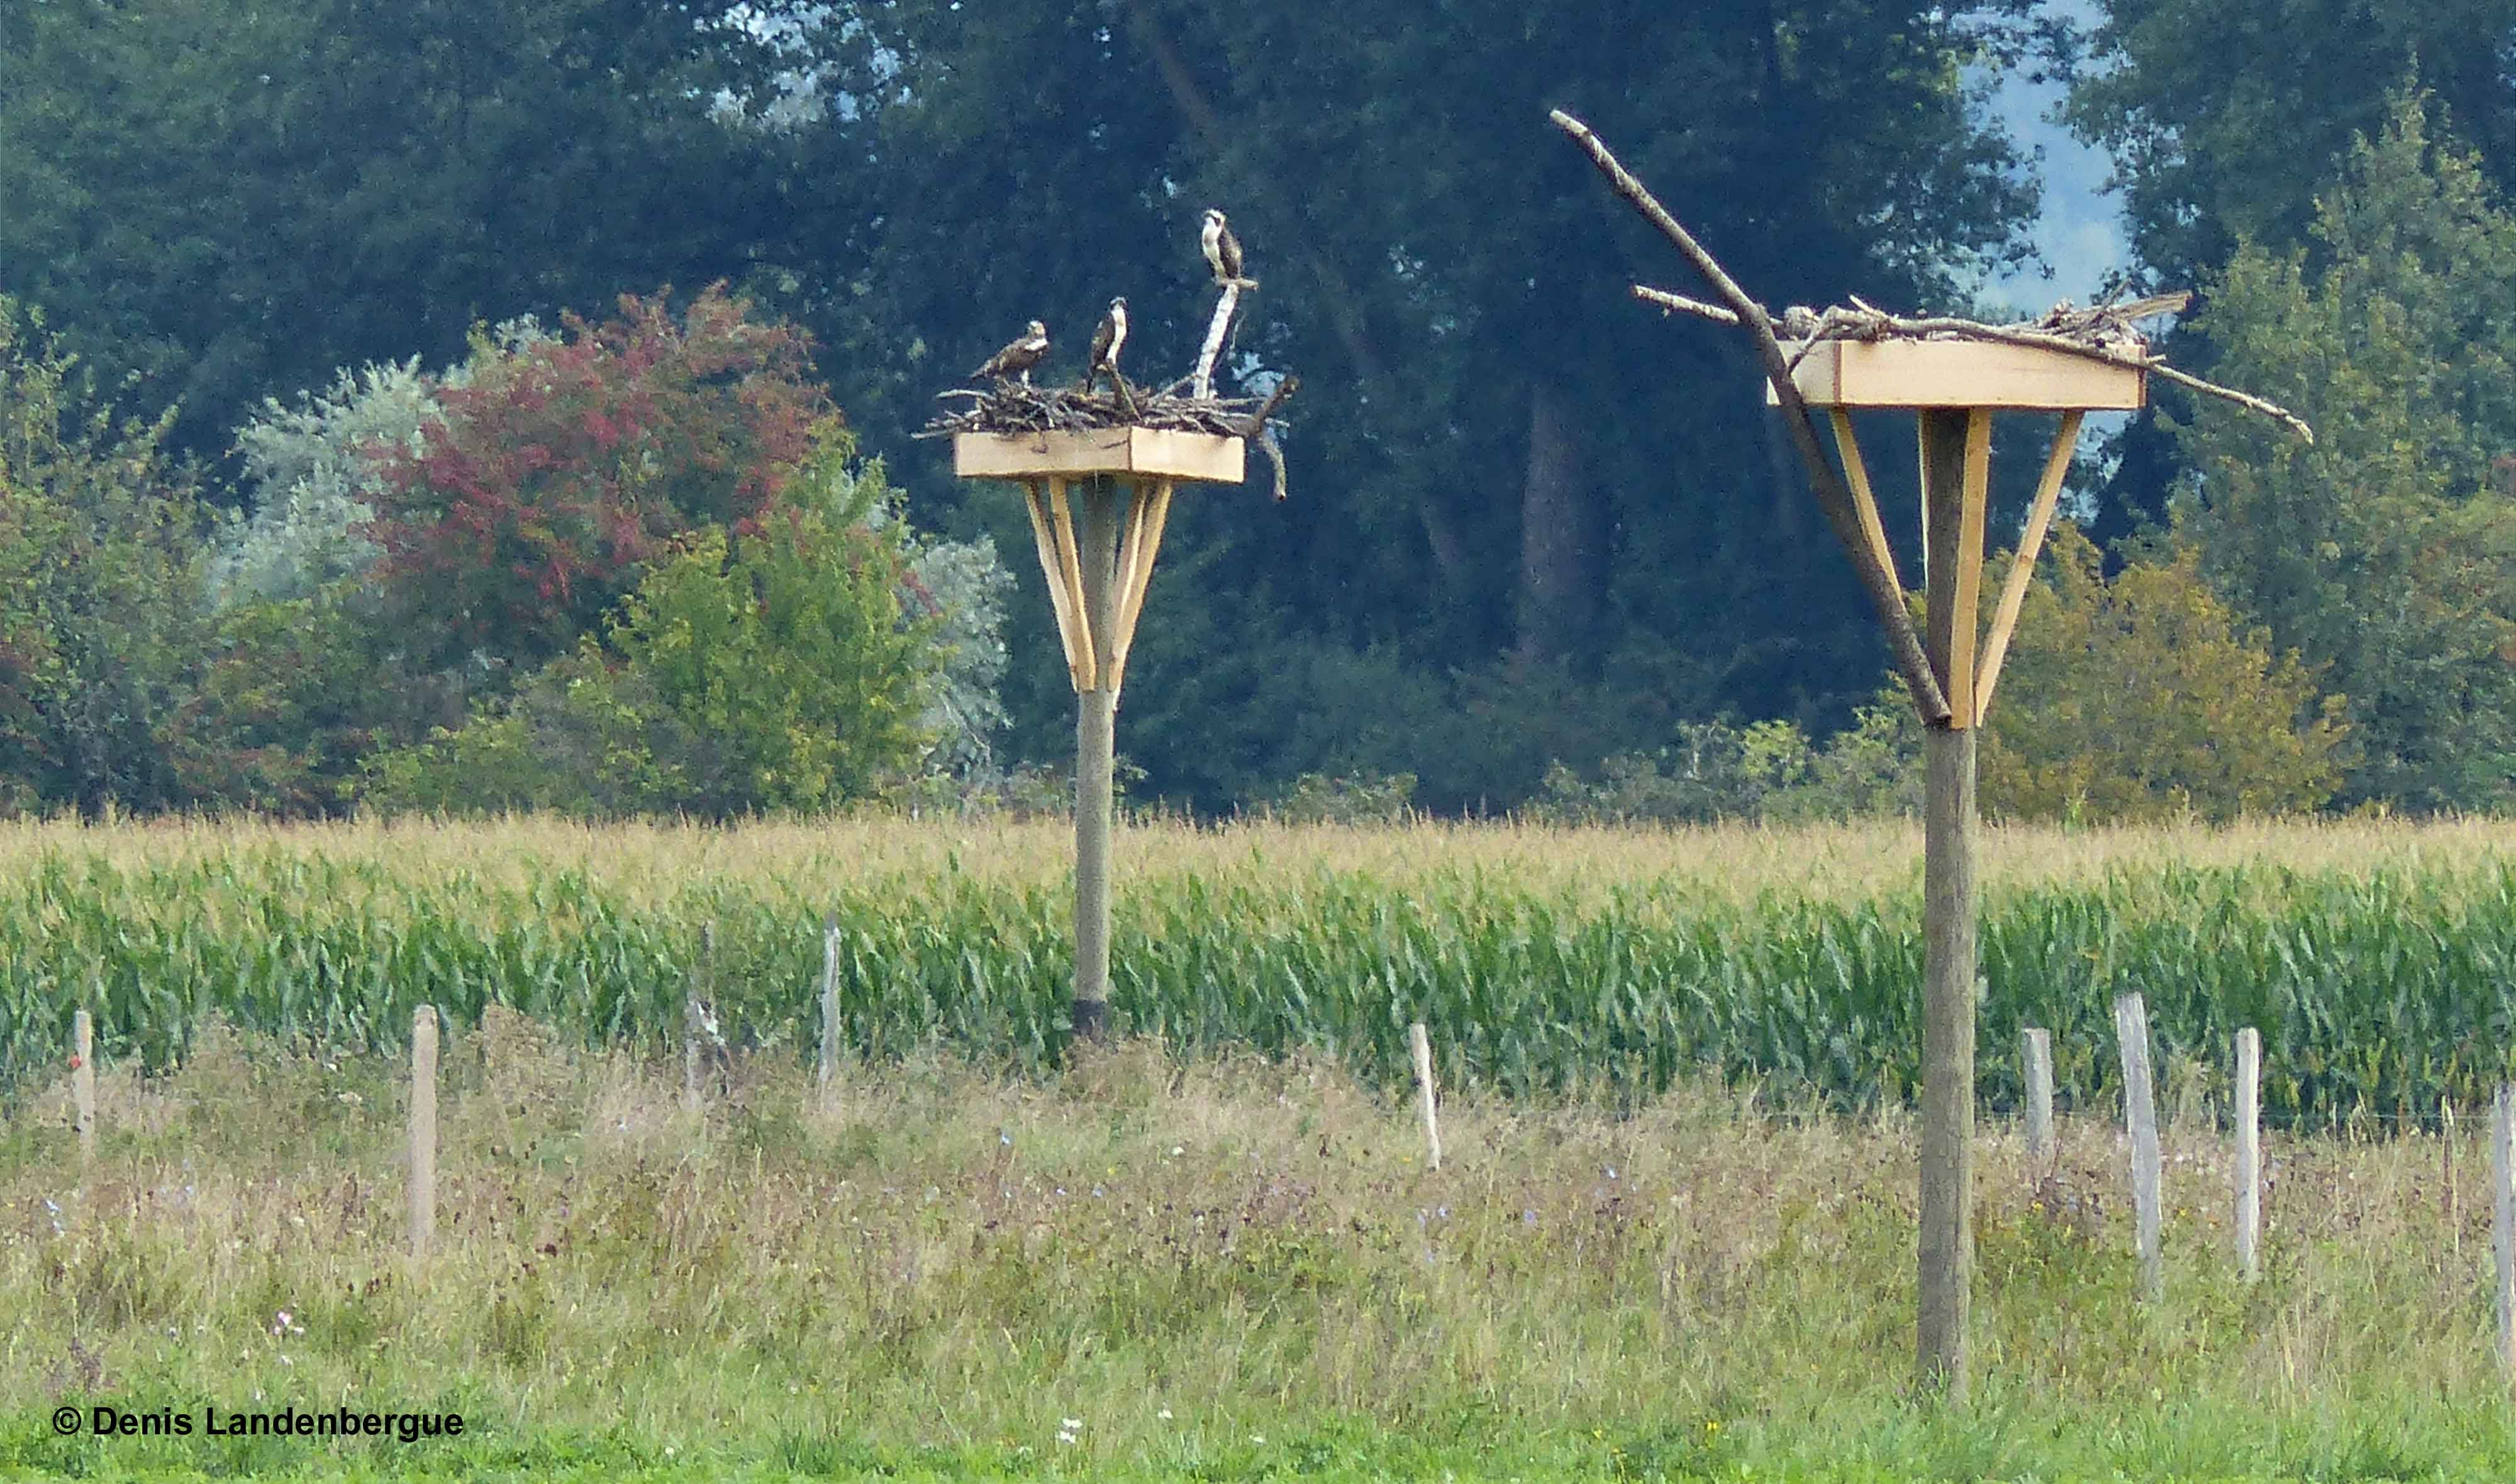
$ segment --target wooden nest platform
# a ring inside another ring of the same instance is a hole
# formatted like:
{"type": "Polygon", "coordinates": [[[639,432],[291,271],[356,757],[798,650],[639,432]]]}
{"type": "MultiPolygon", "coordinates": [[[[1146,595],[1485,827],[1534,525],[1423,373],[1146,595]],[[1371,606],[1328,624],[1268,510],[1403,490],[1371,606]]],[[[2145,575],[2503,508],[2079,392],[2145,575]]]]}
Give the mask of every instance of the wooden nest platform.
{"type": "Polygon", "coordinates": [[[1131,386],[1105,392],[999,381],[992,389],[956,389],[940,396],[964,405],[934,417],[916,437],[953,437],[957,474],[967,477],[1022,478],[1100,473],[1155,475],[1217,482],[1241,482],[1245,445],[1254,443],[1273,467],[1276,499],[1286,497],[1283,460],[1267,421],[1299,385],[1288,375],[1265,398],[1186,395],[1186,381],[1155,390],[1131,386]]]}

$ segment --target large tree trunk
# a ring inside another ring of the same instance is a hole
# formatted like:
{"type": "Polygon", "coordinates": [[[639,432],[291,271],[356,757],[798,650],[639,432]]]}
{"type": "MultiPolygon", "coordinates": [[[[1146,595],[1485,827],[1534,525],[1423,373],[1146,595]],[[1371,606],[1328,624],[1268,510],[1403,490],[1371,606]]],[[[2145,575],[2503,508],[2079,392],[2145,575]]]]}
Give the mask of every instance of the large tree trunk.
{"type": "Polygon", "coordinates": [[[1583,474],[1577,431],[1561,390],[1543,381],[1532,384],[1530,399],[1529,451],[1523,498],[1522,565],[1517,620],[1517,652],[1524,661],[1554,661],[1580,650],[1594,636],[1601,610],[1607,572],[1607,524],[1602,501],[1583,474]]]}

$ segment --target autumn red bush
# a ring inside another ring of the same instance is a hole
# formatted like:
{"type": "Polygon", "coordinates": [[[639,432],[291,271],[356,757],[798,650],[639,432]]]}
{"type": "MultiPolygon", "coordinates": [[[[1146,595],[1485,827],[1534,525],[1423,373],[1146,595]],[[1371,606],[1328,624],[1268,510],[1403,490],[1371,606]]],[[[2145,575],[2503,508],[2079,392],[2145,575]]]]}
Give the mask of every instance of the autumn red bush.
{"type": "Polygon", "coordinates": [[[374,451],[383,479],[371,534],[385,555],[378,571],[396,604],[430,621],[414,630],[441,637],[446,663],[490,656],[518,675],[570,649],[636,583],[644,565],[683,533],[708,525],[750,532],[778,506],[788,480],[813,452],[815,425],[837,417],[826,392],[810,378],[810,342],[798,328],[755,320],[747,304],[713,285],[676,313],[665,295],[621,298],[617,316],[596,323],[569,314],[556,337],[499,340],[476,332],[470,380],[440,392],[442,418],[413,448],[383,446],[374,451]]]}

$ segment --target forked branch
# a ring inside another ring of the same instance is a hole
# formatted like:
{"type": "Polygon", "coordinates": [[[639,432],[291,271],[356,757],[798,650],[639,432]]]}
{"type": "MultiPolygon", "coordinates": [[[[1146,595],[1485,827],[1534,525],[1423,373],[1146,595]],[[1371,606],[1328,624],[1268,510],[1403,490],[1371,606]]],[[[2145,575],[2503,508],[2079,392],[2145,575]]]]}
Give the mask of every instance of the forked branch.
{"type": "MultiPolygon", "coordinates": [[[[1792,376],[1790,364],[1776,336],[1770,316],[1620,162],[1584,123],[1560,109],[1550,111],[1552,121],[1586,151],[1613,188],[1668,238],[1727,306],[1728,321],[1744,328],[1776,395],[1782,416],[1812,481],[1818,501],[1870,600],[1888,642],[1894,665],[1926,723],[1946,725],[1952,712],[1931,667],[1897,579],[1869,547],[1848,482],[1820,444],[1817,427],[1792,376]]],[[[1669,294],[1683,308],[1696,304],[1669,294]]]]}

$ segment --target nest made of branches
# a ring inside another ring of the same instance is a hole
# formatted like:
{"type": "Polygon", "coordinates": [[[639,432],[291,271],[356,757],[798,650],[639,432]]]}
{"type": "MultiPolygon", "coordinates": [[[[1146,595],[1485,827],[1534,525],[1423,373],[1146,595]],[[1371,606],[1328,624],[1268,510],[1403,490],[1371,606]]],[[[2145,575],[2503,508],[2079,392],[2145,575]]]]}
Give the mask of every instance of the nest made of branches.
{"type": "Polygon", "coordinates": [[[918,436],[935,437],[967,433],[1017,433],[1047,432],[1082,432],[1134,427],[1229,436],[1254,437],[1263,428],[1265,414],[1279,398],[1190,396],[1180,387],[1153,389],[1129,386],[1124,392],[999,381],[990,389],[960,388],[941,394],[942,398],[964,404],[935,416],[918,436]]]}
{"type": "Polygon", "coordinates": [[[1299,386],[1298,378],[1287,374],[1264,398],[1186,395],[1187,380],[1156,389],[1125,385],[1107,392],[999,380],[991,389],[957,389],[940,394],[939,399],[965,403],[958,409],[937,414],[915,437],[930,438],[968,433],[1012,433],[1101,431],[1133,427],[1245,438],[1272,467],[1274,497],[1281,502],[1288,488],[1282,452],[1268,425],[1269,419],[1299,386]]]}

